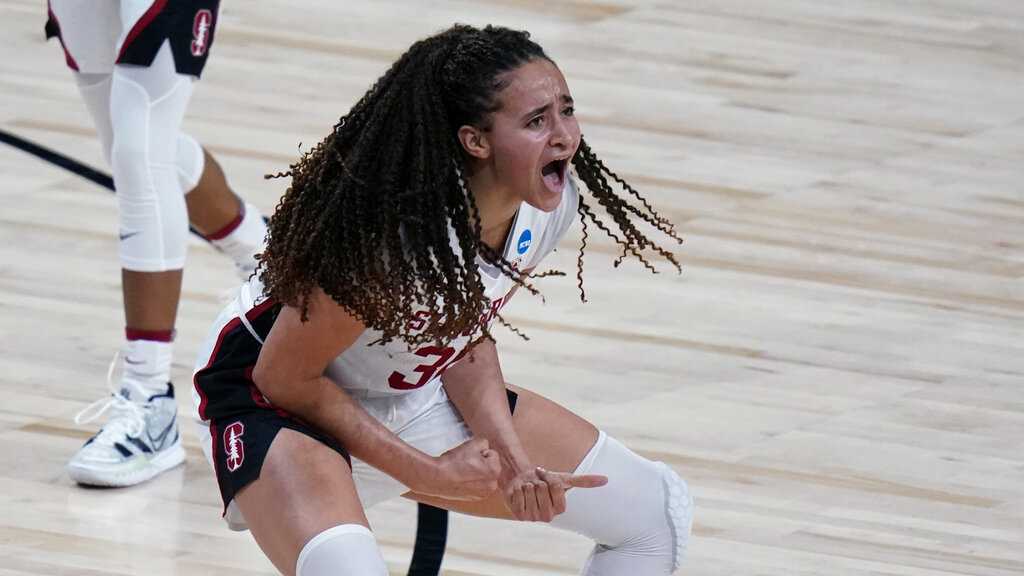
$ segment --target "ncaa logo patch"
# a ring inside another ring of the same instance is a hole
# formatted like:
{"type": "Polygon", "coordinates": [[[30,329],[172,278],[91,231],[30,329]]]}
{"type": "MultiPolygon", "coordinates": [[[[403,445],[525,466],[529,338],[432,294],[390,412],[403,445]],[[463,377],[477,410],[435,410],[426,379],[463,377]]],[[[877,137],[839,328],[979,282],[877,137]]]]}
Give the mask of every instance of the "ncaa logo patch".
{"type": "Polygon", "coordinates": [[[225,428],[223,435],[223,445],[226,451],[226,464],[229,471],[234,472],[243,464],[245,455],[242,437],[244,433],[244,426],[240,421],[231,424],[225,428]]]}
{"type": "Polygon", "coordinates": [[[190,45],[191,53],[194,57],[200,57],[204,55],[208,49],[210,37],[210,32],[213,22],[213,15],[210,9],[201,9],[195,14],[193,25],[193,39],[190,45]]]}
{"type": "Polygon", "coordinates": [[[530,229],[525,229],[521,234],[518,239],[517,244],[517,253],[521,255],[525,254],[528,250],[532,242],[532,235],[530,229]]]}

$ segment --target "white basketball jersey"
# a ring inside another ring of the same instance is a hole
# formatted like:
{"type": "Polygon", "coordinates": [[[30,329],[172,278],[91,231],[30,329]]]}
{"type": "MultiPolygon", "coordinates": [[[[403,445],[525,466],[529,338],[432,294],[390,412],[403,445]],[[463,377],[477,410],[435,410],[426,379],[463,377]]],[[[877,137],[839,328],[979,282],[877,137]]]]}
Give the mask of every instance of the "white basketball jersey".
{"type": "MultiPolygon", "coordinates": [[[[404,394],[430,385],[436,387],[443,372],[460,359],[471,338],[462,336],[442,346],[430,344],[411,350],[404,341],[398,340],[383,345],[370,343],[380,340],[380,331],[368,329],[347,349],[330,364],[324,373],[344,389],[359,393],[360,397],[374,397],[404,394]]],[[[523,202],[518,211],[504,247],[503,257],[521,270],[533,268],[552,251],[575,219],[579,200],[577,185],[570,176],[566,182],[561,203],[553,212],[545,213],[523,202]]],[[[490,307],[481,322],[489,326],[509,297],[515,282],[478,257],[477,263],[490,307]]],[[[423,309],[408,319],[410,331],[425,329],[430,313],[423,309]]],[[[243,290],[243,294],[262,294],[264,286],[254,277],[243,290]]],[[[261,295],[255,302],[244,302],[238,307],[247,311],[267,298],[261,295]]]]}

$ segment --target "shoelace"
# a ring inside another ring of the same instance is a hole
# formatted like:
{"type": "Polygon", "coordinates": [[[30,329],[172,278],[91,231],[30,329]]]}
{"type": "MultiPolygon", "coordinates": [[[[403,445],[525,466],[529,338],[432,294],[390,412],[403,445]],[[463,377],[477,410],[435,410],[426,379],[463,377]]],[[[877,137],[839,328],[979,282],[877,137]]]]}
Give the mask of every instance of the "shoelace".
{"type": "MultiPolygon", "coordinates": [[[[113,376],[116,365],[120,357],[120,350],[114,356],[108,368],[107,379],[108,388],[111,392],[110,396],[98,399],[76,414],[74,421],[77,425],[87,424],[96,420],[109,410],[111,415],[107,423],[95,438],[96,443],[102,441],[109,444],[123,439],[125,435],[133,437],[138,436],[144,428],[147,409],[123,396],[118,389],[114,387],[113,376]]],[[[140,397],[145,397],[145,392],[135,383],[129,380],[123,380],[122,384],[133,387],[140,397]]]]}

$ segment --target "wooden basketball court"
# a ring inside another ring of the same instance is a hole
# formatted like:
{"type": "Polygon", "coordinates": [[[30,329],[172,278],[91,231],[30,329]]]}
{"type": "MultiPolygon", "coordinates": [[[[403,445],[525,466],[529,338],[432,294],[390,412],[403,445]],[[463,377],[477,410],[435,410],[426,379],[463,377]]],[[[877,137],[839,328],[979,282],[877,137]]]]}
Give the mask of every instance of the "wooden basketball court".
{"type": "MultiPolygon", "coordinates": [[[[652,276],[633,261],[613,270],[614,247],[596,236],[586,262],[587,305],[580,303],[574,280],[578,226],[552,262],[570,276],[540,281],[548,303],[521,294],[506,314],[532,341],[499,332],[506,377],[568,405],[648,457],[665,461],[690,482],[699,507],[685,574],[704,576],[1008,576],[1024,572],[1024,4],[1009,0],[849,1],[574,0],[226,2],[212,56],[193,98],[184,127],[218,156],[236,190],[270,214],[286,182],[263,180],[311,147],[412,41],[457,22],[528,28],[566,72],[584,131],[594,150],[674,221],[688,241],[676,251],[686,270],[652,276]]],[[[114,198],[108,191],[5,145],[0,158],[0,460],[0,575],[254,575],[274,572],[248,535],[232,533],[221,523],[218,493],[189,422],[184,422],[187,465],[139,487],[116,491],[74,487],[62,466],[96,427],[75,427],[74,413],[106,393],[105,370],[123,335],[114,198]]],[[[44,1],[4,0],[0,22],[0,128],[107,170],[58,44],[43,42],[44,1]]],[[[584,538],[539,526],[453,516],[445,575],[575,575],[591,546],[584,538]]],[[[186,270],[174,369],[182,414],[188,414],[190,375],[196,349],[235,279],[229,262],[195,240],[186,270]]],[[[399,500],[372,509],[369,515],[393,574],[404,574],[415,528],[415,505],[399,500]]]]}

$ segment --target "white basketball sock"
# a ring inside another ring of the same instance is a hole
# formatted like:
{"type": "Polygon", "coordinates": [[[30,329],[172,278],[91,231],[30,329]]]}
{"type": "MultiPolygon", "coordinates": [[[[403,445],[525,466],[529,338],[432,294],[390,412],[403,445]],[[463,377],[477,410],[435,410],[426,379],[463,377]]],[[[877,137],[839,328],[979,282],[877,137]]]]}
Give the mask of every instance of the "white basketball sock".
{"type": "Polygon", "coordinates": [[[124,352],[123,362],[124,368],[122,378],[131,382],[137,386],[139,390],[132,386],[125,386],[121,393],[136,402],[144,402],[152,395],[165,393],[170,379],[170,369],[172,358],[173,342],[168,342],[140,339],[128,340],[124,352]],[[146,396],[140,398],[140,392],[146,396]]]}
{"type": "Polygon", "coordinates": [[[228,226],[226,230],[219,231],[208,237],[213,246],[230,257],[240,269],[250,272],[257,266],[255,255],[263,251],[267,227],[259,210],[250,203],[245,203],[242,209],[241,220],[228,226]]]}

